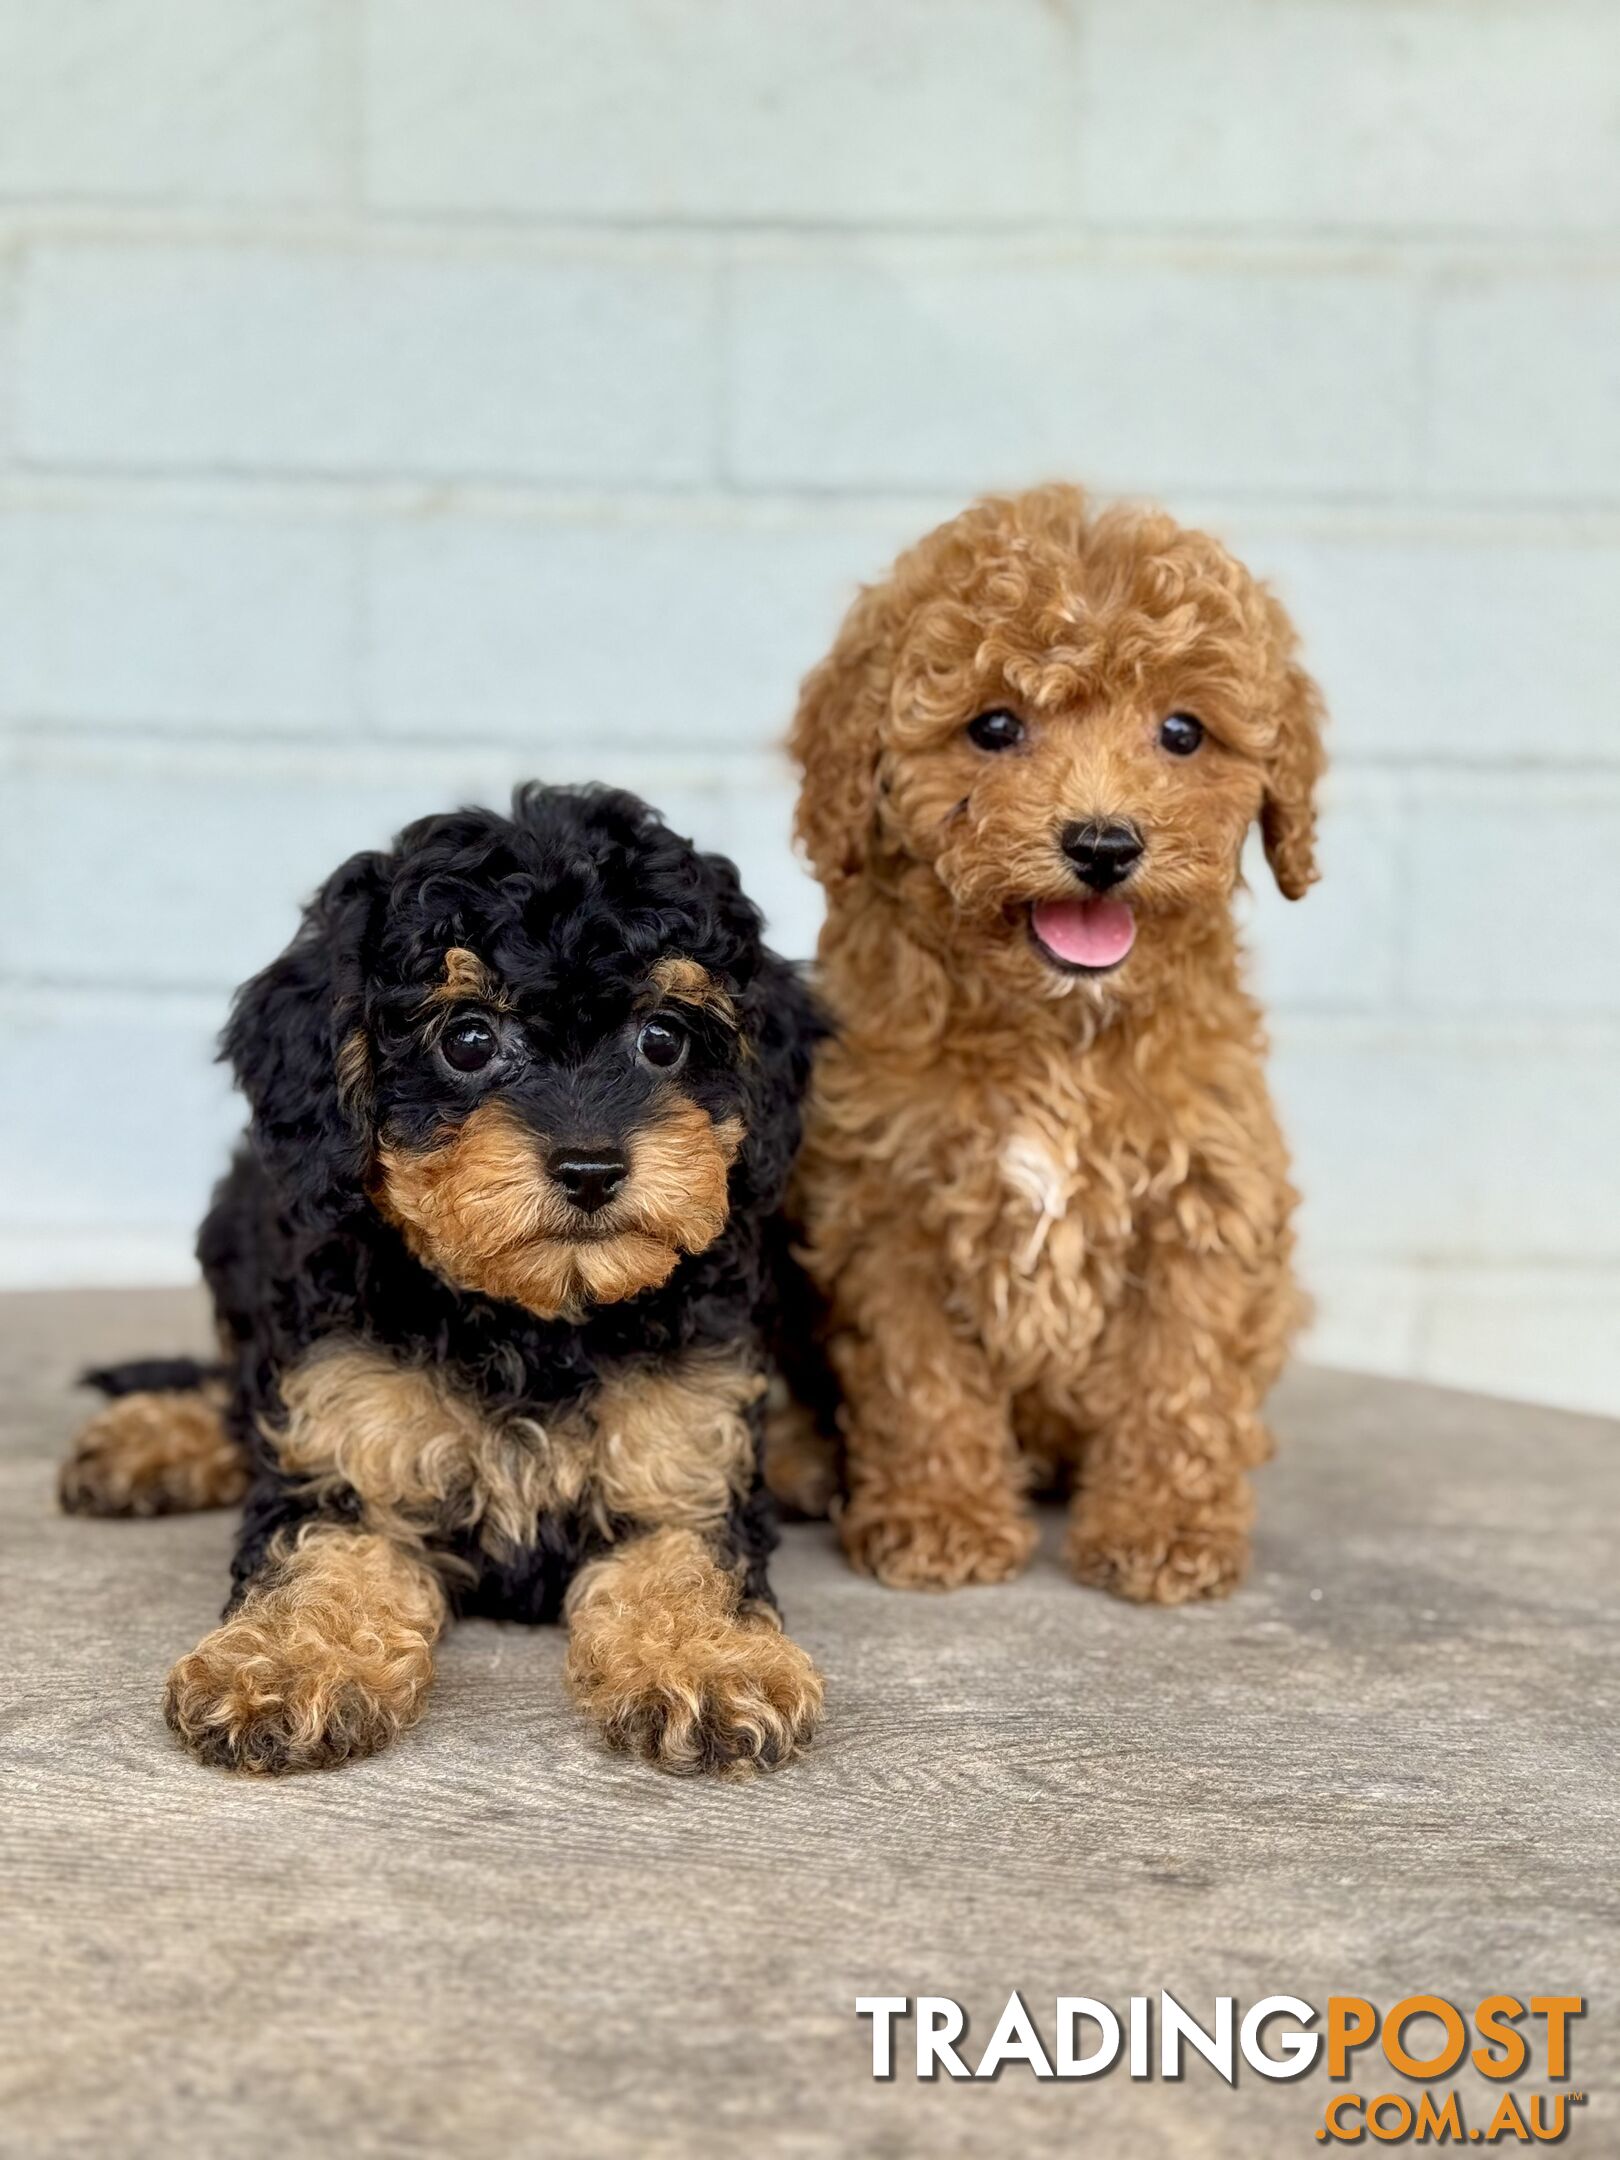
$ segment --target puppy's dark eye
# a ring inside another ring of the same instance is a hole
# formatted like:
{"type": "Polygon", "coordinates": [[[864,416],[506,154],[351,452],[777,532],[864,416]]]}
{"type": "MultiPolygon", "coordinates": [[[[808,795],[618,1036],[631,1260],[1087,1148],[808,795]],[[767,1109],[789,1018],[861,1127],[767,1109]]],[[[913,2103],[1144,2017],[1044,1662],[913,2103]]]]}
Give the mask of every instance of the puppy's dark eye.
{"type": "Polygon", "coordinates": [[[1178,712],[1170,715],[1163,721],[1159,730],[1159,744],[1173,756],[1186,757],[1197,751],[1204,739],[1205,730],[1202,723],[1190,713],[1178,712]]]}
{"type": "Polygon", "coordinates": [[[673,1072],[684,1062],[689,1044],[688,1032],[680,1022],[668,1016],[660,1015],[647,1019],[638,1033],[636,1045],[638,1057],[647,1065],[663,1072],[673,1072]]]}
{"type": "Polygon", "coordinates": [[[968,724],[967,735],[978,748],[988,752],[1001,752],[1015,747],[1025,739],[1024,723],[1011,711],[997,708],[980,714],[968,724]]]}
{"type": "Polygon", "coordinates": [[[455,1070],[462,1073],[472,1073],[484,1069],[494,1057],[498,1046],[495,1032],[488,1022],[477,1018],[467,1018],[455,1022],[447,1028],[440,1039],[439,1048],[444,1060],[455,1070]]]}

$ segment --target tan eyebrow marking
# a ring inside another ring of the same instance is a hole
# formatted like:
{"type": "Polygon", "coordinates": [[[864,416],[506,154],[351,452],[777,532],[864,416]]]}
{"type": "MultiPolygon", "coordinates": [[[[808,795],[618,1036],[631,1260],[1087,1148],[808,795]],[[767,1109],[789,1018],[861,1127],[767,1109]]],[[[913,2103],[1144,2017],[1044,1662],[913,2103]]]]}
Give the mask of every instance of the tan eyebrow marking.
{"type": "Polygon", "coordinates": [[[702,966],[688,957],[671,955],[660,959],[650,971],[649,982],[660,998],[691,1005],[711,1011],[729,1028],[736,1030],[739,1024],[735,1003],[729,992],[714,980],[702,966]]]}
{"type": "Polygon", "coordinates": [[[432,1004],[474,1000],[500,1010],[510,1002],[496,976],[478,956],[469,949],[456,947],[445,953],[443,982],[430,992],[426,1002],[432,1004]]]}

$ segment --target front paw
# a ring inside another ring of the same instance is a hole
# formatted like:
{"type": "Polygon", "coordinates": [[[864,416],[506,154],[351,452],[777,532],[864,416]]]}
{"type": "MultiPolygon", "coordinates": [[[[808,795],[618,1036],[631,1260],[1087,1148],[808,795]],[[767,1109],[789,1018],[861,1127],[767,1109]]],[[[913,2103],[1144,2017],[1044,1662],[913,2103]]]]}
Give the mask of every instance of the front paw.
{"type": "Polygon", "coordinates": [[[577,1699],[599,1721],[607,1743],[671,1773],[745,1776],[786,1763],[807,1745],[820,1718],[824,1682],[807,1654],[781,1632],[773,1614],[744,1615],[690,1637],[656,1638],[656,1632],[620,1656],[604,1660],[577,1639],[570,1651],[570,1676],[577,1699]]]}
{"type": "Polygon", "coordinates": [[[377,1752],[418,1715],[425,1684],[378,1690],[343,1652],[327,1644],[283,1642],[248,1620],[228,1621],[174,1667],[168,1678],[164,1707],[167,1724],[201,1760],[213,1766],[264,1775],[328,1767],[377,1752]]]}
{"type": "Polygon", "coordinates": [[[903,1589],[940,1589],[1005,1582],[1016,1576],[1026,1564],[1038,1538],[1036,1527],[1026,1514],[1007,1504],[952,1497],[952,1501],[886,1498],[857,1494],[849,1501],[839,1524],[845,1552],[855,1567],[888,1586],[903,1589]]]}
{"type": "Polygon", "coordinates": [[[1247,1508],[1235,1507],[1225,1513],[1209,1508],[1192,1515],[1172,1508],[1156,1513],[1137,1505],[1130,1506],[1083,1494],[1076,1505],[1066,1540],[1066,1558],[1077,1580],[1134,1602],[1172,1605],[1225,1596],[1241,1581],[1248,1568],[1247,1508]]]}

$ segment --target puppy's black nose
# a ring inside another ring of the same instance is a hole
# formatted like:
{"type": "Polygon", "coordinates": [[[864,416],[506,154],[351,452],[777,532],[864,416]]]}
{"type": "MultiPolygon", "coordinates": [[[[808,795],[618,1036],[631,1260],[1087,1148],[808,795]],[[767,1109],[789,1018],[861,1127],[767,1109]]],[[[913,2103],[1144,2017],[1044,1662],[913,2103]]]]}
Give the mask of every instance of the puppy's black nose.
{"type": "Polygon", "coordinates": [[[584,1213],[593,1213],[605,1206],[626,1179],[629,1166],[622,1154],[605,1150],[559,1149],[551,1154],[547,1165],[550,1175],[574,1206],[584,1213]]]}
{"type": "Polygon", "coordinates": [[[1093,822],[1069,824],[1061,835],[1061,848],[1083,883],[1098,893],[1105,892],[1123,879],[1145,851],[1142,839],[1132,826],[1122,823],[1102,825],[1093,822]]]}

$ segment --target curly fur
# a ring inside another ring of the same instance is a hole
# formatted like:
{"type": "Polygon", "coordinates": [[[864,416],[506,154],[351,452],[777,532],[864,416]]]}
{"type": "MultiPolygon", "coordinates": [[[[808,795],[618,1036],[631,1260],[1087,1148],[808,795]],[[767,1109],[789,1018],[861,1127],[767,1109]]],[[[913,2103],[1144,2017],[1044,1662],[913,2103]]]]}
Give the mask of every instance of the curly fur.
{"type": "Polygon", "coordinates": [[[616,1302],[667,1282],[683,1253],[701,1251],[718,1237],[727,1220],[729,1172],[743,1137],[737,1118],[715,1119],[695,1102],[674,1101],[633,1141],[632,1201],[615,1209],[615,1233],[611,1238],[573,1239],[566,1235],[571,1213],[566,1197],[536,1169],[537,1136],[500,1101],[476,1108],[453,1137],[422,1150],[379,1145],[371,1189],[373,1200],[418,1258],[463,1286],[515,1302],[545,1317],[578,1317],[594,1304],[616,1302]]]}
{"type": "MultiPolygon", "coordinates": [[[[440,1620],[451,1608],[531,1621],[558,1618],[572,1577],[626,1540],[677,1532],[752,1610],[768,1607],[773,1524],[760,1470],[764,1351],[774,1270],[766,1242],[799,1138],[801,1098],[819,1025],[800,978],[762,944],[760,919],[723,858],[697,854],[630,795],[533,787],[518,791],[510,818],[472,809],[411,825],[388,852],[355,856],[325,884],[288,951],[239,993],[223,1043],[252,1109],[249,1139],[217,1193],[198,1243],[227,1355],[223,1430],[211,1412],[213,1455],[252,1469],[226,1624],[174,1671],[169,1722],[206,1759],[252,1770],[301,1769],[371,1751],[420,1713],[440,1620]],[[579,1150],[619,1152],[626,1175],[600,1210],[577,1209],[554,1171],[579,1150]],[[476,1017],[496,1035],[496,1058],[476,1074],[449,1063],[446,1033],[476,1017]],[[653,1013],[686,1030],[685,1062],[659,1070],[638,1054],[638,1032],[653,1013]]],[[[756,1714],[787,1656],[780,1633],[748,1627],[704,1684],[705,1765],[783,1760],[785,1728],[756,1714]]],[[[198,1395],[131,1393],[100,1414],[86,1444],[118,1417],[155,1462],[201,1451],[198,1395]]],[[[615,1731],[664,1712],[633,1698],[634,1673],[663,1705],[663,1681],[619,1658],[623,1686],[593,1685],[586,1701],[615,1731]]],[[[683,1586],[662,1619],[650,1577],[637,1607],[675,1656],[693,1615],[683,1586]]],[[[191,1505],[230,1497],[226,1483],[193,1479],[191,1505]]],[[[706,1613],[691,1655],[707,1658],[715,1621],[706,1613]]],[[[165,1505],[186,1505],[165,1468],[165,1505]]]]}
{"type": "Polygon", "coordinates": [[[894,1585],[937,1586],[1011,1576],[1033,1544],[1025,1494],[1036,1464],[1075,1474],[1068,1554],[1079,1577],[1136,1599],[1170,1602],[1226,1590],[1242,1575],[1251,1507],[1246,1472],[1269,1452],[1259,1410],[1301,1312],[1290,1271],[1294,1194],[1264,1079],[1261,1019],[1243,988],[1231,906],[1245,833],[1257,821],[1280,889],[1296,898],[1312,883],[1321,707],[1280,604],[1217,542],[1148,510],[1094,511],[1076,488],[983,501],[925,538],[855,602],[830,654],[806,680],[791,742],[803,774],[797,832],[828,896],[820,979],[838,1031],[819,1061],[796,1200],[808,1269],[823,1298],[846,1457],[841,1533],[854,1562],[894,1585]],[[1145,850],[1119,895],[1133,908],[1136,940],[1121,966],[1095,976],[1058,967],[1032,936],[1032,905],[1082,896],[1060,836],[1071,822],[1133,822],[1145,850]],[[1011,709],[1026,731],[1016,749],[988,753],[965,732],[975,715],[1011,709]],[[1172,758],[1157,737],[1170,712],[1194,713],[1208,732],[1195,756],[1172,758]]]}
{"type": "Polygon", "coordinates": [[[803,1748],[821,1712],[822,1682],[805,1653],[783,1635],[773,1609],[742,1597],[735,1573],[719,1567],[706,1543],[689,1530],[666,1528],[630,1543],[581,1571],[569,1592],[568,1680],[577,1700],[601,1720],[610,1744],[680,1774],[709,1769],[745,1773],[786,1761],[803,1748]]]}
{"type": "Polygon", "coordinates": [[[444,1590],[433,1568],[384,1537],[313,1524],[276,1545],[271,1562],[257,1575],[225,1622],[173,1668],[165,1691],[165,1714],[170,1727],[206,1762],[260,1774],[329,1766],[376,1752],[421,1717],[433,1673],[432,1648],[447,1618],[444,1590]]]}
{"type": "Polygon", "coordinates": [[[59,1495],[64,1511],[99,1516],[146,1516],[232,1505],[244,1498],[249,1474],[243,1453],[229,1438],[222,1423],[224,1388],[212,1383],[193,1392],[186,1388],[148,1389],[118,1395],[84,1425],[59,1479],[59,1495]]]}

